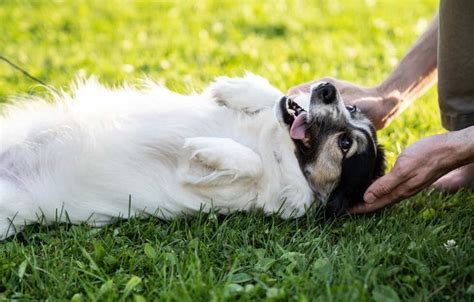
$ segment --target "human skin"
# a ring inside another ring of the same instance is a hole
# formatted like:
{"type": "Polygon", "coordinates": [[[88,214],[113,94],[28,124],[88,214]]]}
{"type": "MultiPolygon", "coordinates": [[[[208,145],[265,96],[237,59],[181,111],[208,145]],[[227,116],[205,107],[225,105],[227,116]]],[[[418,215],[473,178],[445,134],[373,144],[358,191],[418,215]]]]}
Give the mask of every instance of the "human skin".
{"type": "Polygon", "coordinates": [[[387,127],[391,121],[399,115],[412,101],[416,99],[436,83],[437,79],[437,53],[438,31],[438,16],[435,16],[428,28],[419,38],[394,70],[381,85],[373,87],[363,87],[341,80],[330,78],[324,78],[299,85],[289,89],[288,95],[292,96],[301,92],[308,92],[311,85],[317,82],[324,81],[330,82],[336,86],[344,99],[345,103],[356,106],[370,118],[377,130],[387,127]]]}
{"type": "Polygon", "coordinates": [[[360,204],[351,209],[351,213],[365,213],[374,211],[382,208],[411,196],[430,186],[439,178],[454,170],[463,166],[470,167],[469,163],[474,163],[474,126],[472,126],[461,130],[428,137],[419,140],[404,150],[400,155],[389,173],[372,184],[366,191],[364,197],[365,203],[360,204]]]}
{"type": "MultiPolygon", "coordinates": [[[[452,185],[453,179],[457,177],[459,183],[458,188],[473,182],[474,164],[474,145],[474,128],[470,127],[463,130],[450,132],[421,139],[410,146],[401,153],[394,166],[389,173],[375,181],[366,191],[364,198],[365,202],[351,209],[351,213],[367,213],[380,209],[417,193],[435,182],[442,188],[452,185]]],[[[341,80],[330,78],[325,78],[299,85],[292,88],[287,92],[290,96],[302,92],[306,92],[313,83],[323,81],[331,82],[338,88],[344,100],[348,104],[356,106],[369,117],[377,129],[384,128],[416,99],[432,86],[437,81],[437,68],[438,16],[435,16],[427,30],[421,35],[398,65],[382,84],[374,87],[363,87],[341,80]]]]}

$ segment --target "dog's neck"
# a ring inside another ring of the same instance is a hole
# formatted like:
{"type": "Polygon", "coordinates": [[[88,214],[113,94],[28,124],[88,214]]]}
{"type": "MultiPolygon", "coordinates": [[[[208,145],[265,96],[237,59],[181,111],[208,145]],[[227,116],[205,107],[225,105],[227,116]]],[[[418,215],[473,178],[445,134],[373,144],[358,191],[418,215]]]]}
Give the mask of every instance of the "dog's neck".
{"type": "Polygon", "coordinates": [[[259,201],[268,203],[271,199],[279,202],[284,201],[282,208],[282,216],[289,216],[297,214],[293,212],[305,208],[300,204],[303,203],[309,207],[314,200],[314,195],[309,186],[299,166],[295,153],[295,146],[289,135],[288,130],[283,127],[276,118],[272,110],[266,110],[254,116],[258,120],[261,127],[255,134],[258,138],[258,144],[255,151],[259,154],[264,162],[265,171],[262,177],[262,184],[273,183],[279,184],[278,187],[274,187],[262,188],[263,196],[259,196],[259,201]]]}

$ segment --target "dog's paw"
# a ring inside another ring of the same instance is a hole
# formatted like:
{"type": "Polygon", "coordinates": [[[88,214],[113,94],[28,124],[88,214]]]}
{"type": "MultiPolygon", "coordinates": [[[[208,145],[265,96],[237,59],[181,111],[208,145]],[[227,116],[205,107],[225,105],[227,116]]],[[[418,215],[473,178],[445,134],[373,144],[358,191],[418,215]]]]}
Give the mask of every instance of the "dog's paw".
{"type": "Polygon", "coordinates": [[[231,139],[226,138],[204,137],[194,137],[185,140],[183,147],[188,158],[189,162],[188,168],[186,173],[188,176],[192,175],[193,183],[196,183],[196,174],[200,175],[198,181],[200,183],[229,183],[241,178],[253,178],[262,174],[262,165],[260,157],[249,148],[242,145],[231,139]]]}
{"type": "Polygon", "coordinates": [[[210,169],[215,170],[223,170],[226,163],[222,160],[221,150],[209,144],[210,143],[201,139],[203,138],[194,138],[185,140],[184,148],[190,150],[190,155],[189,160],[200,164],[210,169]]]}
{"type": "Polygon", "coordinates": [[[254,113],[266,108],[272,107],[284,94],[274,87],[264,78],[248,73],[243,77],[237,78],[221,77],[217,78],[213,84],[207,89],[213,99],[219,104],[232,109],[242,111],[248,113],[254,113]]]}

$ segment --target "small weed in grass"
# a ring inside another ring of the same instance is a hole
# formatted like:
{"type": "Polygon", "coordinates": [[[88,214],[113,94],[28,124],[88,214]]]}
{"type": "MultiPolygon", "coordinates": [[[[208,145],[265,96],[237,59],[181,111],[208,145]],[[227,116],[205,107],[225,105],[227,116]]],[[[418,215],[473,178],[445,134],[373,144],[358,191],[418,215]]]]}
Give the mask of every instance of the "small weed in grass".
{"type": "MultiPolygon", "coordinates": [[[[457,300],[472,301],[474,297],[474,253],[473,232],[474,198],[472,193],[462,192],[449,196],[429,192],[419,194],[400,204],[376,214],[324,222],[309,215],[300,219],[286,220],[256,212],[235,214],[226,217],[206,214],[166,222],[155,219],[120,221],[100,229],[79,225],[31,226],[15,237],[0,243],[0,299],[32,300],[113,301],[215,301],[228,300],[251,301],[396,301],[457,300]]],[[[61,3],[42,1],[0,1],[0,46],[3,54],[52,86],[65,89],[77,74],[97,74],[105,84],[113,85],[125,80],[134,83],[145,74],[179,92],[200,90],[217,75],[242,75],[246,70],[262,75],[284,91],[293,85],[320,77],[331,76],[366,85],[376,85],[389,73],[436,11],[438,3],[434,0],[404,2],[393,0],[367,1],[263,1],[245,2],[208,0],[171,2],[89,1],[81,0],[61,3]]],[[[435,92],[434,88],[380,134],[391,164],[403,148],[420,137],[441,132],[435,92]]],[[[0,102],[5,102],[8,96],[29,93],[42,95],[44,90],[5,64],[0,64],[0,102]]]]}

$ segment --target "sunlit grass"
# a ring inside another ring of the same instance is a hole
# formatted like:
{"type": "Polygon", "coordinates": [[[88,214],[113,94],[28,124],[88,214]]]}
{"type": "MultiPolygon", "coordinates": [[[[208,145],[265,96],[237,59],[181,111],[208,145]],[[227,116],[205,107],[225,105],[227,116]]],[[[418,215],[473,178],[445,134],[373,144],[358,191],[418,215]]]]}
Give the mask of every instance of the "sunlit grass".
{"type": "MultiPolygon", "coordinates": [[[[94,229],[84,226],[29,227],[25,232],[0,244],[0,298],[97,300],[142,299],[155,300],[215,300],[232,299],[250,301],[258,299],[281,300],[376,300],[380,301],[417,300],[472,300],[474,292],[474,252],[472,218],[474,214],[473,194],[461,192],[450,197],[427,193],[420,194],[403,203],[376,215],[346,219],[327,224],[310,217],[287,221],[274,217],[264,217],[261,213],[239,214],[224,218],[212,214],[166,222],[154,219],[123,221],[102,229],[94,229]],[[455,240],[455,246],[444,245],[449,240],[455,240]]],[[[383,80],[436,12],[438,1],[428,0],[407,2],[392,0],[341,1],[162,1],[69,1],[65,3],[40,1],[0,1],[0,52],[52,86],[64,89],[78,75],[98,75],[105,84],[115,85],[125,81],[137,83],[140,78],[148,76],[180,92],[199,91],[217,75],[242,75],[246,70],[260,74],[284,91],[295,84],[320,77],[331,76],[366,85],[374,85],[383,80]]],[[[380,135],[391,164],[403,148],[421,137],[443,131],[440,125],[436,91],[432,89],[380,135]]],[[[9,96],[20,94],[45,94],[44,89],[0,61],[0,101],[5,102],[9,96]]]]}

